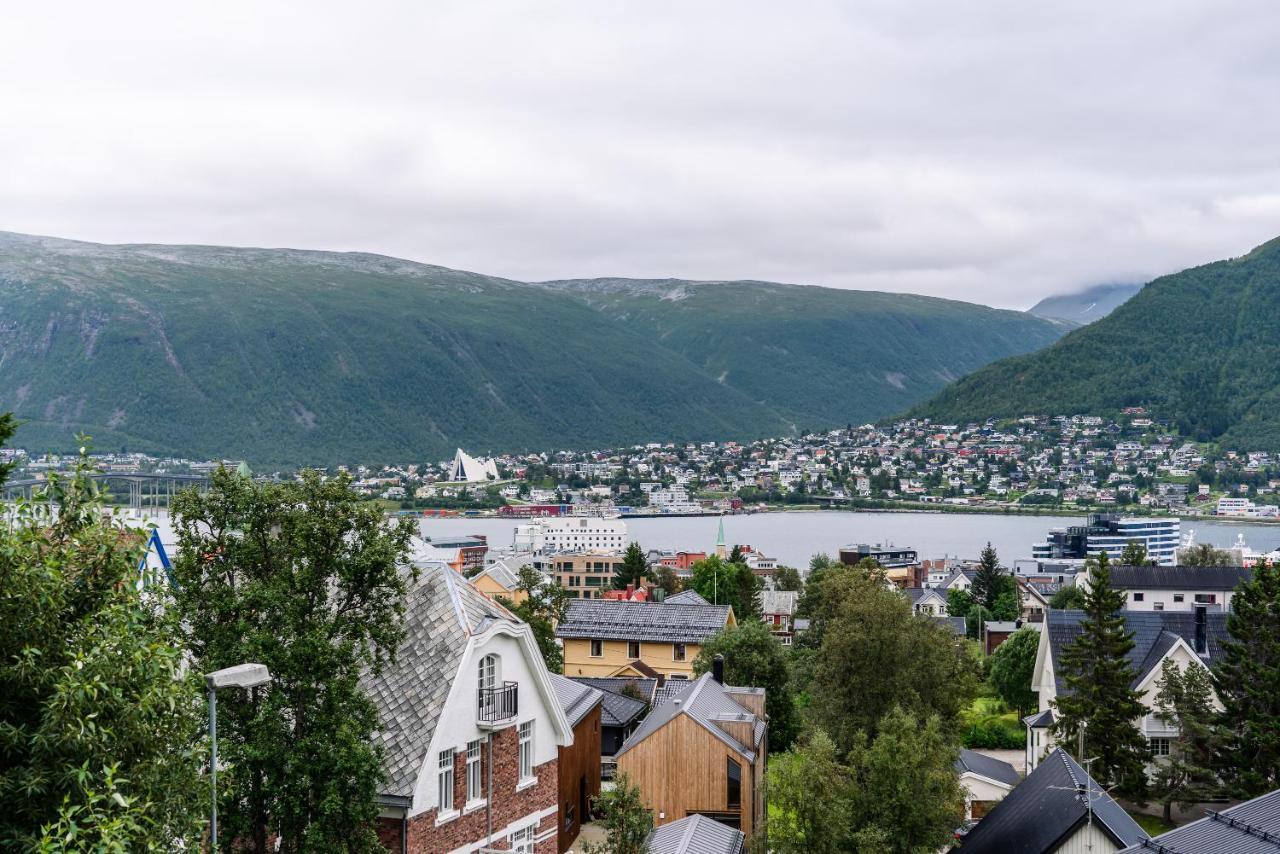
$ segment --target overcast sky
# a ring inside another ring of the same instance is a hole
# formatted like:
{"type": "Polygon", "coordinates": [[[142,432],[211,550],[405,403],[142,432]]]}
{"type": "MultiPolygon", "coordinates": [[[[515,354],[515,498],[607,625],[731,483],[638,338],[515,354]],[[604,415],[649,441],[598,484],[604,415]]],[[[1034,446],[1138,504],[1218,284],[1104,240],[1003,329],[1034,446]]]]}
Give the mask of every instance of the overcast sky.
{"type": "Polygon", "coordinates": [[[1108,281],[1140,281],[1201,262],[1239,254],[1280,233],[1280,9],[1274,1],[1035,2],[655,2],[542,2],[146,3],[10,3],[0,18],[0,229],[108,242],[188,242],[372,251],[521,279],[608,276],[758,279],[923,293],[1021,309],[1045,295],[1108,281]]]}

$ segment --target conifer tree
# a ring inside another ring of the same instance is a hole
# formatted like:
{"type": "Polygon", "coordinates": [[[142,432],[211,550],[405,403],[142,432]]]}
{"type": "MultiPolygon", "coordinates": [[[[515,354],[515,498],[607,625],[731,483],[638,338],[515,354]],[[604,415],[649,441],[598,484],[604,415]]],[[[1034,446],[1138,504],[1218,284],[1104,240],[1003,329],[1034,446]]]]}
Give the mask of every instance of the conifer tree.
{"type": "Polygon", "coordinates": [[[998,598],[1003,589],[1001,580],[1003,575],[997,553],[989,541],[980,554],[979,563],[972,583],[970,592],[975,602],[982,605],[989,611],[995,611],[998,598]]]}
{"type": "Polygon", "coordinates": [[[637,590],[641,587],[649,575],[649,566],[645,555],[638,542],[633,541],[628,546],[624,554],[623,561],[617,568],[613,582],[615,589],[625,590],[628,585],[634,585],[637,590]]]}
{"type": "Polygon", "coordinates": [[[1157,686],[1158,694],[1154,711],[1163,719],[1176,727],[1178,733],[1170,739],[1170,748],[1167,757],[1153,757],[1156,768],[1152,781],[1152,796],[1163,805],[1165,823],[1171,823],[1173,803],[1189,805],[1213,798],[1218,792],[1219,786],[1213,768],[1217,743],[1212,681],[1208,671],[1202,666],[1190,664],[1183,669],[1170,660],[1165,660],[1157,686]]]}
{"type": "Polygon", "coordinates": [[[1254,569],[1252,579],[1240,585],[1235,594],[1227,621],[1228,638],[1223,642],[1223,655],[1215,669],[1218,696],[1224,706],[1222,721],[1225,729],[1224,774],[1238,797],[1252,797],[1280,787],[1280,568],[1261,561],[1254,569]]]}
{"type": "Polygon", "coordinates": [[[1111,588],[1109,561],[1106,553],[1099,553],[1088,591],[1084,592],[1080,635],[1064,649],[1060,665],[1066,689],[1054,702],[1059,719],[1055,726],[1056,733],[1069,750],[1075,750],[1081,726],[1085,727],[1084,754],[1076,760],[1096,759],[1089,768],[1093,777],[1104,786],[1118,785],[1124,794],[1141,795],[1145,787],[1146,742],[1137,724],[1146,711],[1138,693],[1131,688],[1136,673],[1126,657],[1134,645],[1133,634],[1127,630],[1121,613],[1125,602],[1123,593],[1111,588]]]}

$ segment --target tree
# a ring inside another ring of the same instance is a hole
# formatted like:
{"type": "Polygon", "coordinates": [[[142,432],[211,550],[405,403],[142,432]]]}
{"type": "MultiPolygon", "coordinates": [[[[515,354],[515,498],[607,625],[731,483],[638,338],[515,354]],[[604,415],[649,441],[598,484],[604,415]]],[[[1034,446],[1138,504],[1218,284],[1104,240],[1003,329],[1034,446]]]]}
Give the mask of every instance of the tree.
{"type": "Polygon", "coordinates": [[[1017,620],[1021,614],[1021,605],[1016,582],[1012,576],[1004,575],[999,578],[997,596],[992,611],[992,619],[996,620],[1009,621],[1017,620]]]}
{"type": "Polygon", "coordinates": [[[1022,717],[1033,712],[1038,697],[1031,687],[1032,674],[1040,640],[1040,632],[1031,628],[1023,628],[1016,632],[1002,643],[991,656],[989,668],[989,681],[999,697],[1022,717]]]}
{"type": "Polygon", "coordinates": [[[1005,575],[1000,565],[997,553],[989,541],[980,554],[979,562],[971,586],[970,592],[974,600],[991,611],[995,611],[998,597],[1002,591],[1001,580],[1005,575]]]}
{"type": "Polygon", "coordinates": [[[947,591],[947,606],[948,614],[952,616],[966,616],[975,604],[973,598],[968,591],[957,588],[953,588],[947,591]]]}
{"type": "Polygon", "coordinates": [[[781,591],[794,591],[799,592],[803,590],[803,582],[797,569],[789,566],[782,565],[778,566],[773,578],[774,588],[781,591]]]}
{"type": "Polygon", "coordinates": [[[758,595],[762,584],[745,564],[728,562],[720,558],[713,556],[693,564],[689,587],[697,591],[704,599],[714,604],[731,605],[738,620],[743,621],[759,615],[758,595]]]}
{"type": "Polygon", "coordinates": [[[655,585],[663,590],[666,595],[671,595],[680,591],[681,587],[681,583],[679,578],[672,567],[663,565],[657,565],[653,571],[653,577],[655,585]]]}
{"type": "Polygon", "coordinates": [[[1084,601],[1084,594],[1082,588],[1074,584],[1061,586],[1051,597],[1049,601],[1050,607],[1057,610],[1082,610],[1084,601]]]}
{"type": "Polygon", "coordinates": [[[1235,561],[1230,552],[1218,549],[1208,543],[1200,543],[1179,552],[1179,564],[1186,566],[1200,567],[1223,566],[1235,565],[1235,561]]]}
{"type": "MultiPolygon", "coordinates": [[[[16,430],[16,425],[12,413],[2,413],[0,416],[0,446],[6,444],[16,430]]],[[[14,463],[8,463],[0,464],[0,485],[2,485],[13,468],[14,463]]]]}
{"type": "Polygon", "coordinates": [[[633,541],[628,546],[624,554],[622,563],[618,565],[613,582],[614,589],[625,590],[628,585],[633,585],[636,590],[642,588],[650,573],[647,559],[638,542],[633,541]]]}
{"type": "Polygon", "coordinates": [[[42,501],[18,504],[0,519],[0,758],[0,850],[71,847],[77,850],[169,850],[178,846],[196,847],[203,822],[206,793],[199,772],[203,762],[205,713],[199,679],[185,666],[178,625],[162,590],[138,590],[138,567],[146,542],[145,532],[118,526],[105,515],[83,454],[72,477],[50,476],[42,501]],[[74,831],[74,846],[65,840],[74,831]]]}
{"type": "Polygon", "coordinates": [[[1084,754],[1076,759],[1097,758],[1090,768],[1094,778],[1105,787],[1117,784],[1123,794],[1140,796],[1145,787],[1146,742],[1137,724],[1147,711],[1138,692],[1130,688],[1136,675],[1126,656],[1134,645],[1133,634],[1127,631],[1122,613],[1125,602],[1124,594],[1110,587],[1109,559],[1105,553],[1100,553],[1083,601],[1083,616],[1078,637],[1065,647],[1059,666],[1066,689],[1054,700],[1059,718],[1054,728],[1059,738],[1072,749],[1081,727],[1086,727],[1084,754]]]}
{"type": "Polygon", "coordinates": [[[603,791],[593,799],[593,806],[599,821],[605,826],[608,841],[604,844],[586,843],[583,847],[584,854],[645,854],[647,837],[652,829],[653,816],[643,802],[639,787],[631,783],[626,774],[621,772],[615,781],[612,790],[603,791]]]}
{"type": "Polygon", "coordinates": [[[295,481],[259,484],[222,469],[214,473],[208,493],[184,492],[173,503],[179,550],[173,572],[179,587],[176,596],[196,672],[208,672],[247,661],[265,663],[274,677],[269,688],[219,695],[220,754],[228,764],[227,787],[219,796],[226,841],[240,840],[258,852],[266,851],[268,835],[278,836],[281,851],[379,851],[374,825],[379,810],[374,799],[382,770],[374,733],[379,727],[377,708],[359,685],[363,672],[377,673],[393,655],[403,636],[404,598],[414,573],[407,564],[412,521],[388,525],[375,505],[362,502],[346,475],[327,480],[308,470],[295,481]]]}
{"type": "Polygon", "coordinates": [[[771,753],[779,753],[789,748],[799,729],[799,723],[794,696],[790,684],[785,649],[762,622],[752,620],[715,634],[704,643],[694,663],[694,673],[700,675],[711,670],[715,655],[723,655],[725,663],[725,680],[728,684],[764,688],[769,722],[769,749],[771,753]]]}
{"type": "Polygon", "coordinates": [[[851,826],[853,785],[851,769],[841,763],[834,744],[828,735],[819,729],[813,732],[791,752],[776,756],[770,763],[767,774],[770,810],[769,825],[769,848],[777,854],[842,854],[847,851],[845,835],[851,826]]]}
{"type": "Polygon", "coordinates": [[[1146,547],[1140,540],[1129,540],[1119,558],[1119,566],[1140,566],[1155,565],[1154,561],[1149,556],[1146,547]]]}
{"type": "Polygon", "coordinates": [[[861,731],[874,740],[880,721],[895,705],[921,718],[937,712],[946,726],[958,726],[960,710],[968,706],[976,686],[976,663],[950,629],[929,618],[914,616],[907,598],[885,586],[880,573],[853,567],[835,571],[823,580],[823,614],[814,614],[824,622],[823,637],[811,691],[811,712],[814,722],[826,730],[840,749],[849,750],[861,731]]]}
{"type": "Polygon", "coordinates": [[[1237,588],[1227,620],[1228,638],[1222,643],[1223,653],[1214,670],[1218,696],[1223,705],[1222,722],[1224,728],[1223,771],[1237,797],[1252,797],[1280,787],[1280,569],[1264,561],[1254,567],[1252,579],[1237,588]]]}
{"type": "Polygon", "coordinates": [[[1157,687],[1158,693],[1154,710],[1160,718],[1176,727],[1178,733],[1170,739],[1170,749],[1167,757],[1153,757],[1155,769],[1151,785],[1153,797],[1163,805],[1164,820],[1168,824],[1172,822],[1172,806],[1175,802],[1187,806],[1213,798],[1219,793],[1219,784],[1213,766],[1217,749],[1216,716],[1212,681],[1207,668],[1191,662],[1184,669],[1166,658],[1157,687]]]}
{"type": "Polygon", "coordinates": [[[563,651],[555,636],[555,626],[564,619],[569,599],[568,592],[531,567],[525,566],[519,570],[517,586],[513,592],[519,600],[518,604],[504,597],[497,597],[499,602],[520,619],[529,624],[547,668],[554,673],[563,673],[563,651]]]}

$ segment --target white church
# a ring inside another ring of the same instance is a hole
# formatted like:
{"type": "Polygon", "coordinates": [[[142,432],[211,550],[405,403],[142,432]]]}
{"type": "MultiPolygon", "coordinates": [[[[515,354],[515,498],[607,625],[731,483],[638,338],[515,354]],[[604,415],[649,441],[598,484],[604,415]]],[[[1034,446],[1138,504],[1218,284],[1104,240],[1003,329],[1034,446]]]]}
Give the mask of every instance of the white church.
{"type": "Polygon", "coordinates": [[[490,458],[479,459],[472,457],[459,448],[450,469],[448,480],[453,483],[483,483],[496,480],[499,478],[496,462],[490,458]]]}

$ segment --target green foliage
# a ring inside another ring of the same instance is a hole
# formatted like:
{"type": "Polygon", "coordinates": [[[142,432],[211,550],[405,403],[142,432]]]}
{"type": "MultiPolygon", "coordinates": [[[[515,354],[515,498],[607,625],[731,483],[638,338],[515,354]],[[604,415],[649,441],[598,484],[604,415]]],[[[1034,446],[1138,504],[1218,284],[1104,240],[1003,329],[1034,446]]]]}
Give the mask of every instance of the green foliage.
{"type": "Polygon", "coordinates": [[[1118,785],[1123,794],[1141,796],[1146,784],[1145,765],[1148,746],[1136,722],[1147,713],[1139,694],[1130,687],[1136,674],[1125,656],[1134,646],[1133,634],[1126,630],[1121,613],[1125,603],[1124,593],[1111,588],[1109,561],[1106,553],[1099,553],[1088,589],[1084,594],[1082,632],[1063,652],[1059,666],[1066,688],[1054,701],[1059,718],[1054,731],[1068,749],[1074,749],[1079,728],[1086,724],[1085,751],[1087,757],[1097,759],[1090,768],[1092,776],[1104,786],[1118,785]]]}
{"type": "Polygon", "coordinates": [[[1119,566],[1138,566],[1155,565],[1155,561],[1149,557],[1146,547],[1140,540],[1130,540],[1126,545],[1119,559],[1119,566]]]}
{"type": "Polygon", "coordinates": [[[745,564],[728,562],[714,555],[692,565],[688,587],[697,591],[704,599],[714,604],[732,605],[736,620],[742,622],[759,615],[758,595],[762,586],[760,581],[745,564]]]}
{"type": "Polygon", "coordinates": [[[1082,588],[1074,584],[1061,586],[1051,597],[1049,603],[1051,608],[1059,610],[1081,610],[1084,606],[1084,594],[1082,588]]]}
{"type": "Polygon", "coordinates": [[[1035,661],[1040,640],[1040,632],[1031,628],[1022,628],[1004,641],[994,652],[990,660],[988,680],[1000,698],[1022,716],[1029,714],[1035,709],[1038,695],[1030,688],[1035,661]]]}
{"type": "Polygon", "coordinates": [[[694,663],[694,670],[697,675],[710,671],[715,655],[720,654],[725,658],[725,680],[727,684],[763,688],[766,692],[766,709],[769,719],[769,752],[781,752],[789,748],[799,729],[799,721],[787,663],[787,650],[770,632],[767,626],[755,619],[715,634],[704,643],[694,663]]]}
{"type": "Polygon", "coordinates": [[[285,852],[320,850],[377,851],[375,795],[381,772],[380,752],[372,736],[379,726],[377,709],[359,685],[362,673],[377,671],[393,655],[403,636],[404,600],[411,574],[407,564],[412,521],[388,526],[377,508],[361,501],[345,476],[326,481],[310,470],[294,482],[258,484],[220,468],[207,493],[183,492],[173,506],[179,548],[173,571],[180,588],[176,594],[195,672],[205,673],[248,661],[266,664],[274,677],[269,687],[219,693],[219,753],[229,766],[220,800],[221,840],[242,839],[261,852],[269,834],[279,834],[285,852]]]}
{"type": "MultiPolygon", "coordinates": [[[[4,446],[12,436],[16,428],[16,424],[14,419],[12,413],[0,413],[0,446],[4,446]]],[[[0,485],[2,485],[13,468],[14,463],[8,463],[4,464],[0,464],[0,485]]]]}
{"type": "Polygon", "coordinates": [[[851,825],[853,777],[849,768],[843,765],[831,738],[819,729],[808,736],[791,752],[775,756],[768,765],[769,812],[769,848],[777,854],[838,854],[845,851],[845,837],[851,825]]]}
{"type": "Polygon", "coordinates": [[[1221,790],[1214,768],[1215,756],[1218,750],[1213,685],[1208,670],[1197,664],[1188,664],[1184,669],[1167,659],[1163,665],[1157,688],[1158,692],[1154,712],[1177,728],[1177,736],[1171,739],[1169,756],[1155,759],[1156,770],[1151,783],[1151,795],[1164,806],[1164,820],[1170,822],[1172,803],[1179,803],[1187,806],[1216,797],[1221,790]]]}
{"type": "Polygon", "coordinates": [[[975,602],[994,612],[997,599],[1003,589],[1001,579],[1006,576],[1000,565],[998,555],[989,541],[980,554],[979,562],[971,586],[970,593],[975,602]]]}
{"type": "Polygon", "coordinates": [[[1208,543],[1200,543],[1180,552],[1179,563],[1185,566],[1201,567],[1222,566],[1232,566],[1235,562],[1230,552],[1218,549],[1208,543]]]}
{"type": "Polygon", "coordinates": [[[556,640],[555,627],[564,617],[569,601],[568,592],[529,566],[520,568],[516,591],[524,593],[524,598],[517,605],[504,597],[497,597],[500,602],[519,618],[529,624],[547,668],[554,673],[563,673],[563,650],[556,640]]]}
{"type": "Polygon", "coordinates": [[[668,566],[659,565],[652,570],[654,584],[663,590],[665,594],[669,596],[680,591],[681,587],[681,582],[674,569],[668,566]]]}
{"type": "Polygon", "coordinates": [[[628,585],[634,585],[635,589],[641,589],[650,574],[650,570],[646,556],[639,543],[633,541],[628,546],[624,554],[623,561],[619,564],[613,580],[614,589],[625,590],[628,585]]]}
{"type": "Polygon", "coordinates": [[[377,256],[258,249],[109,247],[0,234],[5,265],[0,296],[6,339],[30,344],[8,348],[0,383],[0,407],[13,407],[23,421],[17,441],[32,449],[68,448],[76,428],[93,433],[106,446],[207,457],[247,456],[256,466],[386,462],[450,457],[459,441],[476,451],[615,446],[639,441],[744,438],[790,433],[795,423],[839,425],[885,417],[920,401],[954,374],[964,374],[998,358],[1048,345],[1062,333],[1062,326],[1018,312],[919,296],[750,282],[719,283],[599,281],[538,286],[377,256]]]}
{"type": "Polygon", "coordinates": [[[603,844],[586,843],[583,847],[584,854],[644,854],[646,850],[646,840],[653,826],[653,818],[643,801],[639,787],[631,783],[626,773],[620,773],[614,782],[613,788],[602,792],[593,799],[593,806],[599,822],[606,828],[607,842],[603,844]]]}
{"type": "Polygon", "coordinates": [[[773,581],[775,590],[802,592],[804,585],[798,570],[793,567],[783,565],[779,565],[774,575],[773,581]]]}
{"type": "Polygon", "coordinates": [[[1197,267],[1156,279],[1106,317],[1074,331],[1040,352],[1004,359],[961,379],[911,412],[951,423],[1038,413],[1116,412],[1127,406],[1146,406],[1157,414],[1175,420],[1179,432],[1194,439],[1250,449],[1280,449],[1280,422],[1273,417],[1280,380],[1280,344],[1270,324],[1280,311],[1280,240],[1272,240],[1244,256],[1197,267]],[[1135,334],[1139,329],[1177,329],[1176,334],[1135,334]]]}
{"type": "Polygon", "coordinates": [[[1222,717],[1225,745],[1221,756],[1224,775],[1238,797],[1252,797],[1280,787],[1280,568],[1261,561],[1255,568],[1252,579],[1237,589],[1227,621],[1229,637],[1223,644],[1223,655],[1215,665],[1214,674],[1219,698],[1225,708],[1222,717]]]}
{"type": "Polygon", "coordinates": [[[145,532],[118,527],[102,514],[84,457],[71,479],[51,476],[44,501],[19,504],[0,524],[0,762],[0,847],[6,850],[120,850],[194,843],[203,822],[201,768],[205,714],[199,682],[184,666],[177,622],[160,593],[139,593],[137,568],[145,542],[145,532]]]}
{"type": "Polygon", "coordinates": [[[947,606],[948,614],[952,616],[967,616],[969,612],[975,604],[972,596],[968,591],[956,588],[947,591],[947,606]]]}

